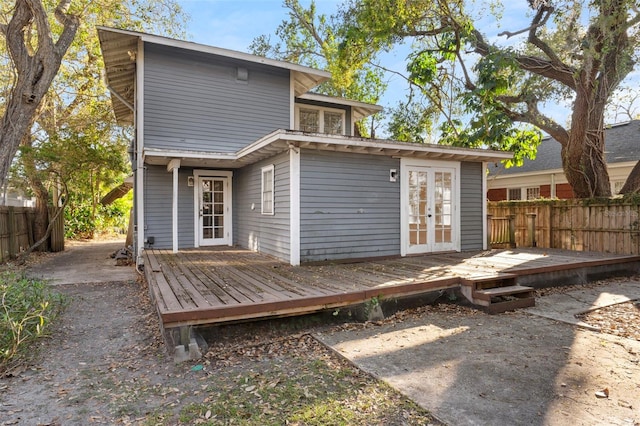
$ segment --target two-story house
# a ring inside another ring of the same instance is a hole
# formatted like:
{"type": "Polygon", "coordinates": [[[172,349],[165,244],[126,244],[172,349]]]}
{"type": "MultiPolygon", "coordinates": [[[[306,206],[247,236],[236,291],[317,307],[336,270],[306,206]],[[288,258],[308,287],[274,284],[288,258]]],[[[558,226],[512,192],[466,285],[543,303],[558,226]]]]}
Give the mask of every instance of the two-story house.
{"type": "Polygon", "coordinates": [[[310,91],[331,76],[325,71],[230,50],[136,32],[100,27],[98,31],[104,58],[106,77],[118,123],[136,128],[131,148],[134,168],[135,248],[138,259],[146,247],[178,250],[213,245],[235,245],[272,255],[294,265],[310,261],[366,258],[441,251],[479,250],[486,247],[486,165],[510,157],[510,153],[368,139],[353,136],[356,121],[382,110],[379,106],[314,94],[310,91]]]}

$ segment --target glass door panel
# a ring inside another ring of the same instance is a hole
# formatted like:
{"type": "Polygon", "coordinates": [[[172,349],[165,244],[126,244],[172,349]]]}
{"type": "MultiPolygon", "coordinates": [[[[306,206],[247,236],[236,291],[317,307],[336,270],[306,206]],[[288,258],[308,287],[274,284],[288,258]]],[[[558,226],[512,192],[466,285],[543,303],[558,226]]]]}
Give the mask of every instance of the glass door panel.
{"type": "Polygon", "coordinates": [[[226,219],[225,215],[226,211],[225,204],[226,196],[225,192],[226,188],[226,178],[219,178],[201,177],[199,180],[199,200],[200,204],[199,209],[199,245],[209,245],[222,244],[226,243],[226,219]]]}

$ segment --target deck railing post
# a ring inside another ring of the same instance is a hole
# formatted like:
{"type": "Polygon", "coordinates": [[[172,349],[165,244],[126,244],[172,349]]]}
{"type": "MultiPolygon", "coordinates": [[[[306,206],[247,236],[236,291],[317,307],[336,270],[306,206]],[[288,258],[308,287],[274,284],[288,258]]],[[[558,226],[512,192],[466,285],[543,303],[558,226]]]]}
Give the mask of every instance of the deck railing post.
{"type": "Polygon", "coordinates": [[[537,215],[534,213],[527,213],[527,241],[528,247],[536,247],[537,243],[535,234],[536,232],[535,220],[537,215]]]}
{"type": "Polygon", "coordinates": [[[514,214],[510,214],[512,215],[508,215],[509,223],[509,241],[511,248],[515,248],[517,246],[516,243],[515,231],[516,227],[516,215],[514,214]]]}

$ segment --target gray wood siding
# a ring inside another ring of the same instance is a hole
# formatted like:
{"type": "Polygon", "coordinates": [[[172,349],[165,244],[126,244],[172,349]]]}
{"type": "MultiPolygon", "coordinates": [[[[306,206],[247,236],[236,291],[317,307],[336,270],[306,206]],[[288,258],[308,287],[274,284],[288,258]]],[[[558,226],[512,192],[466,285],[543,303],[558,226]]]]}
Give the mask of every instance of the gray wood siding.
{"type": "Polygon", "coordinates": [[[321,151],[303,150],[301,154],[301,261],[311,261],[396,255],[400,255],[400,182],[389,182],[389,169],[401,169],[399,160],[381,156],[321,151]]]}
{"type": "Polygon", "coordinates": [[[234,244],[268,254],[286,261],[290,261],[290,184],[289,153],[288,152],[240,169],[234,172],[234,244]],[[270,164],[274,164],[275,190],[274,198],[275,204],[275,215],[262,215],[261,210],[261,168],[270,164]],[[253,203],[255,208],[251,209],[253,203]]]}
{"type": "Polygon", "coordinates": [[[289,72],[257,64],[250,64],[222,57],[194,52],[163,46],[145,45],[144,92],[144,129],[145,147],[220,152],[234,152],[276,129],[288,129],[290,125],[290,85],[289,72]],[[247,82],[237,82],[236,77],[237,66],[247,68],[249,75],[247,82]]]}
{"type": "Polygon", "coordinates": [[[483,220],[482,207],[485,195],[482,192],[482,163],[461,162],[461,167],[460,198],[461,202],[460,209],[460,220],[461,250],[481,250],[483,247],[483,220]]]}
{"type": "MultiPolygon", "coordinates": [[[[172,196],[173,180],[172,173],[168,172],[165,166],[153,166],[147,165],[145,172],[145,189],[144,193],[145,211],[145,238],[154,237],[153,248],[172,249],[172,196]]],[[[188,187],[188,177],[193,175],[192,169],[179,169],[178,192],[178,242],[179,248],[187,248],[194,247],[193,202],[193,187],[188,187]]]]}

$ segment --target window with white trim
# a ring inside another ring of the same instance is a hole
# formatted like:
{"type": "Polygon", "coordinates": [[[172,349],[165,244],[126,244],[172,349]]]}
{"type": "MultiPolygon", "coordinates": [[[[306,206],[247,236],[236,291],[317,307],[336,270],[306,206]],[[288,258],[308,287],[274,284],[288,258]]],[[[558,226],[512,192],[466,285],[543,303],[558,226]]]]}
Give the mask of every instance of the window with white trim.
{"type": "Polygon", "coordinates": [[[300,108],[299,111],[299,130],[306,132],[311,132],[316,133],[320,131],[320,111],[312,109],[300,108]]]}
{"type": "Polygon", "coordinates": [[[540,187],[530,187],[526,188],[526,199],[528,200],[532,200],[539,199],[540,197],[540,187]]]}
{"type": "Polygon", "coordinates": [[[296,129],[307,132],[345,135],[345,118],[346,114],[345,110],[325,108],[305,105],[303,106],[296,106],[296,129]]]}
{"type": "Polygon", "coordinates": [[[510,200],[521,200],[522,198],[522,193],[521,188],[509,188],[508,190],[508,194],[507,199],[510,200]]]}
{"type": "Polygon", "coordinates": [[[615,195],[619,194],[620,191],[624,185],[625,181],[624,180],[620,180],[618,181],[612,181],[611,183],[612,189],[612,193],[615,195]]]}
{"type": "Polygon", "coordinates": [[[261,213],[265,215],[274,215],[274,187],[275,189],[274,180],[274,165],[270,165],[262,168],[261,171],[262,178],[261,193],[261,213]]]}

